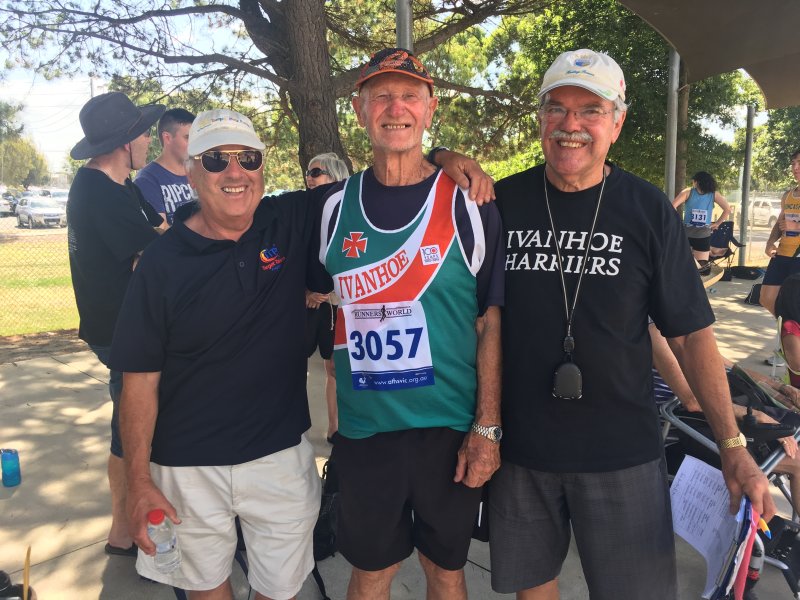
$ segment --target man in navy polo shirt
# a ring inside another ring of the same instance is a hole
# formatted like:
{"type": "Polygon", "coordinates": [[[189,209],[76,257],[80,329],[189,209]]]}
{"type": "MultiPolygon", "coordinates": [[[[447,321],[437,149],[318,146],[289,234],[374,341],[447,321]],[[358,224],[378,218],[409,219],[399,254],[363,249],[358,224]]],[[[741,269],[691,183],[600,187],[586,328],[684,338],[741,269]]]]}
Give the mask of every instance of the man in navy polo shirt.
{"type": "Polygon", "coordinates": [[[306,363],[303,330],[305,319],[304,289],[323,290],[328,282],[316,282],[305,277],[316,205],[311,194],[302,191],[263,201],[263,145],[247,117],[224,108],[198,114],[189,133],[187,174],[199,200],[194,212],[182,223],[179,219],[143,256],[132,281],[113,344],[111,363],[124,373],[121,425],[129,490],[128,513],[133,537],[141,549],[136,569],[146,577],[185,589],[215,592],[214,598],[231,598],[229,578],[236,541],[234,518],[239,515],[250,562],[249,579],[259,598],[287,599],[296,595],[313,566],[312,532],[319,507],[319,482],[312,447],[303,434],[311,426],[306,395],[306,363]],[[158,572],[151,557],[156,551],[146,532],[147,513],[161,508],[176,525],[183,561],[170,575],[158,572]]]}

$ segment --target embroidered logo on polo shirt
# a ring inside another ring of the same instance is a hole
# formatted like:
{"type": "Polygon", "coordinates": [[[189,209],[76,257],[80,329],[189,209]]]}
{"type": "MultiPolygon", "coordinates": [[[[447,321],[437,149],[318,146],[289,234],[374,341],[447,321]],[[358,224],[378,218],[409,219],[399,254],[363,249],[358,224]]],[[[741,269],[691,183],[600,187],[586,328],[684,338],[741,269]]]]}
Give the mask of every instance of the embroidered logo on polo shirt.
{"type": "Polygon", "coordinates": [[[420,247],[420,253],[423,265],[434,264],[438,264],[441,259],[440,250],[438,245],[432,245],[428,246],[420,247]]]}
{"type": "Polygon", "coordinates": [[[349,258],[359,258],[361,253],[366,253],[368,238],[363,237],[363,232],[351,232],[349,237],[345,237],[343,241],[342,252],[345,252],[345,256],[349,258]]]}
{"type": "Polygon", "coordinates": [[[259,257],[262,264],[261,266],[262,270],[269,271],[277,271],[281,269],[286,258],[281,255],[276,245],[273,243],[271,247],[261,250],[259,257]]]}

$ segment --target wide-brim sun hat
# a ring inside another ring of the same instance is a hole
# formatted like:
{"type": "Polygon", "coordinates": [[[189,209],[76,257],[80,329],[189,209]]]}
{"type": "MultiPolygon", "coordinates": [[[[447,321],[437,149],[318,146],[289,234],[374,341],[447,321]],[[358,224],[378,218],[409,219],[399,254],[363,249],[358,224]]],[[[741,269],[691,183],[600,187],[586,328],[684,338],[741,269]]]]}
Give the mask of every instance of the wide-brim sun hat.
{"type": "Polygon", "coordinates": [[[624,75],[618,64],[609,55],[588,49],[580,49],[563,53],[557,57],[544,76],[538,96],[540,99],[548,92],[558,87],[567,86],[574,86],[586,89],[610,101],[614,101],[618,98],[624,102],[626,89],[624,75]]]}
{"type": "Polygon", "coordinates": [[[424,66],[413,54],[403,48],[386,48],[373,54],[370,59],[362,68],[359,78],[356,83],[356,89],[360,89],[365,82],[378,75],[389,73],[396,73],[408,76],[424,82],[428,85],[433,95],[433,79],[424,66]]]}
{"type": "Polygon", "coordinates": [[[198,113],[190,128],[188,143],[188,155],[197,156],[206,151],[219,146],[230,145],[239,145],[258,150],[264,150],[266,146],[259,138],[250,119],[238,112],[228,109],[215,109],[198,113]]]}
{"type": "Polygon", "coordinates": [[[85,137],[72,148],[70,155],[74,160],[83,160],[105,154],[135,139],[151,128],[165,111],[166,107],[162,105],[147,105],[136,107],[126,95],[120,92],[110,92],[91,98],[80,111],[79,118],[85,137]]]}

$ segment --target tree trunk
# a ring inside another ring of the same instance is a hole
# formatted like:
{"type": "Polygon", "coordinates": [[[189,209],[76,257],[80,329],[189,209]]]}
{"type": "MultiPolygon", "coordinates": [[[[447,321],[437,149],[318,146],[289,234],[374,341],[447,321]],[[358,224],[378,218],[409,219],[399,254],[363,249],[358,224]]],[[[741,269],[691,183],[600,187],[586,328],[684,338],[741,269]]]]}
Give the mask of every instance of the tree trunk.
{"type": "Polygon", "coordinates": [[[678,98],[676,167],[675,174],[675,185],[676,195],[686,187],[687,153],[688,149],[687,132],[689,119],[688,112],[690,90],[690,86],[687,82],[687,75],[685,64],[681,60],[680,68],[678,98]]]}
{"type": "Polygon", "coordinates": [[[289,80],[287,90],[293,110],[297,117],[299,140],[298,157],[304,171],[312,157],[323,152],[334,152],[345,160],[351,170],[352,166],[340,139],[336,109],[336,98],[331,77],[324,3],[319,0],[292,0],[284,3],[287,29],[293,34],[286,36],[289,73],[279,73],[289,80]]]}

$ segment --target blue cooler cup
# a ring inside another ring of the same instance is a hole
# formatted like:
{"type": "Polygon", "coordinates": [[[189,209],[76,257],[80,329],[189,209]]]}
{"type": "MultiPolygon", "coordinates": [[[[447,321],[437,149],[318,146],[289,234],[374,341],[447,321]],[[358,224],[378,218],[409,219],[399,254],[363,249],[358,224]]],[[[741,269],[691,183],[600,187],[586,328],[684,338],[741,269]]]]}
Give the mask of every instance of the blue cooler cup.
{"type": "Polygon", "coordinates": [[[5,487],[13,487],[19,485],[21,481],[21,472],[18,452],[14,449],[0,449],[0,462],[2,469],[2,482],[5,487]]]}

